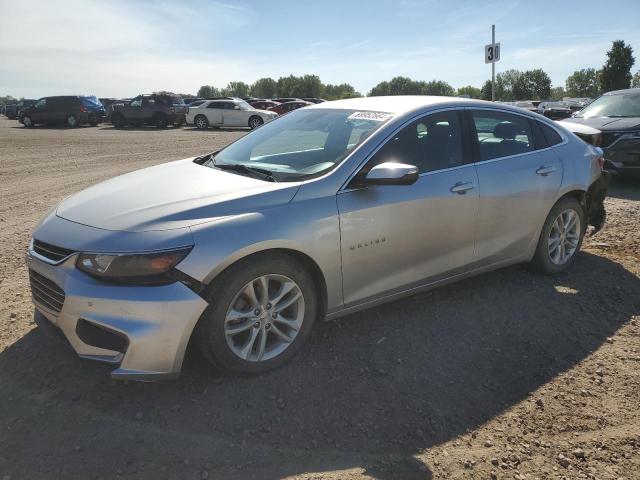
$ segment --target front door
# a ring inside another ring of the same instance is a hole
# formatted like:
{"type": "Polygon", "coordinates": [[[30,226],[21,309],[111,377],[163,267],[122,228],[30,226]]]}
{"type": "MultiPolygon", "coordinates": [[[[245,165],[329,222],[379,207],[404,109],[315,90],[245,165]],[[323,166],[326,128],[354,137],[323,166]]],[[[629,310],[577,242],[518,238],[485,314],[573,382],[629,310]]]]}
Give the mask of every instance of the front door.
{"type": "Polygon", "coordinates": [[[474,165],[469,163],[471,154],[462,142],[461,115],[459,111],[449,110],[431,114],[413,122],[392,137],[371,159],[357,176],[349,189],[340,192],[337,197],[340,219],[344,301],[346,306],[355,305],[385,294],[390,294],[422,285],[466,271],[473,258],[478,205],[478,182],[474,165]],[[417,166],[421,175],[416,183],[408,186],[360,186],[367,171],[375,165],[386,161],[395,161],[417,166]]]}

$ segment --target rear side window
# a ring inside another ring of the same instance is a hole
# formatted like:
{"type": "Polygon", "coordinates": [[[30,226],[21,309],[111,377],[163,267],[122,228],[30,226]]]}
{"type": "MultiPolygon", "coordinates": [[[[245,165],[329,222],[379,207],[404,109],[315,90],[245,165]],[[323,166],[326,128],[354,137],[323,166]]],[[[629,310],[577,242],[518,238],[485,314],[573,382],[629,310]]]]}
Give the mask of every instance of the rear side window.
{"type": "Polygon", "coordinates": [[[533,137],[528,119],[523,116],[502,112],[477,110],[471,112],[478,140],[480,159],[482,161],[526,153],[534,150],[533,137]]]}
{"type": "Polygon", "coordinates": [[[542,131],[544,137],[548,146],[553,146],[558,144],[562,142],[562,138],[556,130],[545,124],[541,122],[536,122],[542,131]]]}

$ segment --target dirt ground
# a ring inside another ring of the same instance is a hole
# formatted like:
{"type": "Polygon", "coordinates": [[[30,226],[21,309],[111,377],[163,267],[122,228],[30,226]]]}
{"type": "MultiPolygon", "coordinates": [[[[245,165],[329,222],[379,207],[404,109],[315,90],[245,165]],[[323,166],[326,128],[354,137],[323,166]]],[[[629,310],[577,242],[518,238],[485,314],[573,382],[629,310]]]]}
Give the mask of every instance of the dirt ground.
{"type": "Polygon", "coordinates": [[[543,277],[522,266],[511,267],[320,325],[306,348],[291,363],[273,373],[251,378],[221,377],[195,353],[190,351],[180,380],[167,383],[125,383],[109,380],[109,366],[80,359],[62,344],[54,343],[34,326],[24,258],[30,234],[39,219],[59,200],[93,183],[130,170],[215,150],[245,133],[236,131],[215,131],[94,128],[24,128],[2,116],[0,123],[0,474],[1,480],[70,478],[235,479],[605,479],[640,479],[640,183],[615,183],[606,203],[610,218],[604,231],[589,240],[571,270],[556,277],[543,277]]]}

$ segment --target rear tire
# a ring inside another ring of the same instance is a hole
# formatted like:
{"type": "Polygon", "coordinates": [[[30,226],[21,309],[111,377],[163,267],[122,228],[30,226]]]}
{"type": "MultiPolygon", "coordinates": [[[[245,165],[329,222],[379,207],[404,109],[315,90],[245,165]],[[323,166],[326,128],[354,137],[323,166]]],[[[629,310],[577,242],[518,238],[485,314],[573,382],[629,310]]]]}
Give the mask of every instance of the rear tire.
{"type": "Polygon", "coordinates": [[[309,272],[286,254],[272,254],[267,257],[245,259],[233,265],[215,279],[207,297],[209,306],[202,315],[196,330],[196,341],[202,353],[214,367],[226,372],[245,375],[262,373],[281,366],[299,351],[310,335],[318,313],[317,288],[309,272]],[[249,284],[257,303],[253,304],[245,293],[249,284]],[[268,293],[265,297],[260,279],[267,277],[268,293]],[[279,296],[286,286],[293,288],[287,294],[279,296]],[[294,303],[279,310],[283,305],[297,297],[294,303]],[[240,350],[244,349],[248,352],[243,359],[240,350]],[[232,329],[240,329],[241,333],[232,333],[232,329]],[[261,344],[263,335],[265,344],[261,344]],[[247,347],[252,338],[251,346],[247,347]]]}
{"type": "Polygon", "coordinates": [[[153,118],[153,122],[156,127],[160,129],[162,129],[167,128],[168,124],[168,122],[167,117],[163,114],[155,114],[153,118]]]}
{"type": "Polygon", "coordinates": [[[125,127],[126,123],[125,119],[123,115],[119,113],[115,113],[111,115],[111,122],[114,127],[118,129],[123,128],[125,127]]]}
{"type": "Polygon", "coordinates": [[[551,210],[543,226],[532,263],[538,271],[548,275],[552,275],[562,272],[574,262],[583,240],[587,225],[584,210],[578,200],[572,197],[567,197],[558,201],[551,210]]]}
{"type": "Polygon", "coordinates": [[[209,126],[209,122],[205,115],[197,115],[194,120],[194,123],[197,129],[206,130],[209,126]]]}
{"type": "Polygon", "coordinates": [[[265,123],[264,122],[262,118],[258,116],[252,116],[249,120],[248,125],[252,130],[261,126],[265,123]]]}

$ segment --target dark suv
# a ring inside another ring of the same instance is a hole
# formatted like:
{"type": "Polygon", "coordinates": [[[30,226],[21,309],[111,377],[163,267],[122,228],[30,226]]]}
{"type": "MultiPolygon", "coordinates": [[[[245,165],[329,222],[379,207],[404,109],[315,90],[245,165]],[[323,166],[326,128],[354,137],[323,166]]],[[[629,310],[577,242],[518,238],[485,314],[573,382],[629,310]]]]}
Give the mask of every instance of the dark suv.
{"type": "Polygon", "coordinates": [[[97,125],[104,118],[105,112],[104,108],[98,99],[94,96],[53,96],[39,99],[33,106],[22,109],[21,114],[21,121],[25,127],[31,127],[38,124],[63,124],[69,127],[76,127],[85,124],[93,126],[97,125]]]}
{"type": "Polygon", "coordinates": [[[572,118],[567,118],[563,122],[577,123],[597,129],[600,133],[600,147],[604,150],[605,168],[622,175],[640,176],[640,88],[625,89],[606,93],[575,114],[572,118]]]}
{"type": "Polygon", "coordinates": [[[5,115],[10,119],[15,119],[20,117],[20,112],[25,108],[32,106],[36,101],[32,99],[24,99],[14,104],[7,105],[5,111],[5,115]]]}
{"type": "Polygon", "coordinates": [[[110,121],[116,128],[120,128],[130,125],[154,125],[159,128],[165,128],[170,124],[180,126],[185,123],[185,117],[187,108],[181,97],[171,93],[165,92],[146,94],[140,95],[136,97],[129,102],[121,104],[115,104],[111,106],[110,121]]]}

